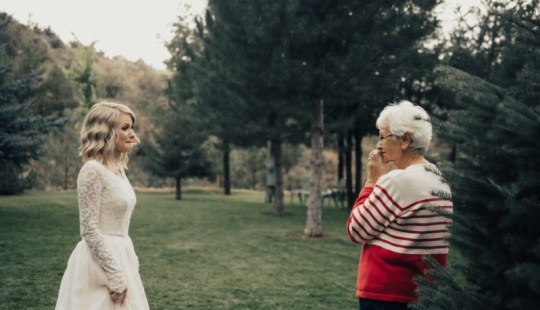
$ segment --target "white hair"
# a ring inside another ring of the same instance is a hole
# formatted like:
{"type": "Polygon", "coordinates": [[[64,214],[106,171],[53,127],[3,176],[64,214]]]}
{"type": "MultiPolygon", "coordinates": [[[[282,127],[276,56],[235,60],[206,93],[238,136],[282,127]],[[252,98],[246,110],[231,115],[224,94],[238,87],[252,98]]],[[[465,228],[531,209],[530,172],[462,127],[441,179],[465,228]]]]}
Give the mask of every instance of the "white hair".
{"type": "Polygon", "coordinates": [[[421,155],[425,154],[427,152],[432,136],[432,125],[429,117],[426,111],[421,106],[416,106],[408,101],[404,100],[397,103],[386,106],[380,114],[376,122],[376,127],[380,129],[384,128],[389,130],[393,134],[398,137],[402,136],[407,132],[411,133],[412,141],[409,147],[414,154],[421,155]]]}

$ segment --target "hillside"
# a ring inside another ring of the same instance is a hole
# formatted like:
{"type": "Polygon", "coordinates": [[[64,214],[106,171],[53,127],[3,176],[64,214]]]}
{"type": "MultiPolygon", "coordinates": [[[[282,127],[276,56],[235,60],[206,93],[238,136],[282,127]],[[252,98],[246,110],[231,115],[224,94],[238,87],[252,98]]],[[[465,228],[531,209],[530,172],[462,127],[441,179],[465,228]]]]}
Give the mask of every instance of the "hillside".
{"type": "MultiPolygon", "coordinates": [[[[35,108],[38,113],[46,115],[56,113],[66,117],[73,117],[75,110],[83,104],[83,97],[78,86],[67,78],[74,63],[79,60],[87,48],[76,42],[63,42],[50,27],[44,28],[34,25],[25,25],[12,18],[6,36],[6,42],[2,42],[5,54],[0,61],[15,63],[13,78],[17,78],[37,69],[40,75],[36,93],[33,99],[35,108]]],[[[95,101],[112,101],[128,104],[137,114],[137,133],[143,141],[151,138],[151,134],[155,129],[154,117],[160,113],[156,111],[167,107],[167,100],[163,93],[169,73],[155,69],[140,60],[133,62],[121,56],[106,57],[104,51],[93,51],[92,75],[97,82],[95,89],[95,101]]],[[[36,165],[38,172],[38,188],[53,189],[61,187],[66,188],[74,188],[76,175],[81,161],[70,163],[68,180],[57,173],[50,173],[51,167],[54,171],[60,169],[58,160],[53,158],[56,141],[48,141],[50,149],[45,145],[45,156],[36,165]]],[[[135,184],[141,186],[158,185],[164,182],[149,175],[136,165],[129,171],[135,184]]],[[[4,22],[10,17],[5,13],[0,13],[0,22],[4,22]]],[[[69,150],[76,154],[77,145],[70,145],[69,150]]],[[[71,144],[77,143],[75,139],[71,144]]],[[[136,161],[136,156],[131,157],[136,161]]]]}

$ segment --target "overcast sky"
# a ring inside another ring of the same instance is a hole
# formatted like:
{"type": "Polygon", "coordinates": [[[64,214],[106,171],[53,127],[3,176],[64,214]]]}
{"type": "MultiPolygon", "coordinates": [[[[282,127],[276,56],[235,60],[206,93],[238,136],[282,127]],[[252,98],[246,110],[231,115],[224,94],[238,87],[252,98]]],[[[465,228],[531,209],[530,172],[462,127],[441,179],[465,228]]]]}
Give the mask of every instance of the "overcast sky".
{"type": "MultiPolygon", "coordinates": [[[[66,43],[74,40],[73,33],[85,46],[97,40],[95,47],[98,51],[102,51],[109,57],[121,55],[132,61],[142,59],[157,69],[165,69],[163,61],[170,57],[163,43],[172,38],[172,24],[177,20],[177,16],[185,14],[187,5],[196,13],[203,12],[208,0],[0,0],[0,11],[10,14],[22,24],[34,23],[43,28],[49,26],[66,43]]],[[[465,9],[474,4],[478,5],[481,0],[446,0],[446,4],[438,9],[441,13],[440,17],[443,21],[443,30],[448,31],[452,30],[453,11],[455,6],[460,3],[465,9]]]]}

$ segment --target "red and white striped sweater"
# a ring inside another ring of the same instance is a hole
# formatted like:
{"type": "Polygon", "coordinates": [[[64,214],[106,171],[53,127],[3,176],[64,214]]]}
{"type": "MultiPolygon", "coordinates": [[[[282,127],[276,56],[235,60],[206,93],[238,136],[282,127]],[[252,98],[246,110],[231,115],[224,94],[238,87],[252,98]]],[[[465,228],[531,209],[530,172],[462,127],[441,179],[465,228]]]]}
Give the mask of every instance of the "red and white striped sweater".
{"type": "Polygon", "coordinates": [[[375,187],[367,187],[363,188],[353,208],[347,224],[347,230],[351,241],[363,244],[358,271],[357,290],[357,297],[386,301],[406,303],[416,299],[414,291],[416,286],[412,279],[415,275],[424,273],[425,266],[421,261],[421,256],[432,255],[441,265],[445,266],[449,247],[447,242],[449,219],[433,211],[437,209],[443,209],[448,213],[452,213],[452,201],[433,195],[438,192],[451,193],[448,185],[442,182],[440,176],[433,172],[437,167],[431,165],[413,165],[403,170],[394,170],[379,178],[375,187]]]}

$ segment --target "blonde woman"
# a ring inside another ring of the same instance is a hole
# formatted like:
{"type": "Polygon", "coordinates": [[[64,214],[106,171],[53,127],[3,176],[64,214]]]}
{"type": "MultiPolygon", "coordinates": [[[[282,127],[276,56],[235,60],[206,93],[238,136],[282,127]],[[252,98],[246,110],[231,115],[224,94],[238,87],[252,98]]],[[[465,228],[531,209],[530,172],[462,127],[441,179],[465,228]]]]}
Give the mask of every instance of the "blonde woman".
{"type": "Polygon", "coordinates": [[[148,304],[138,271],[139,265],[128,231],[131,215],[136,202],[135,194],[124,172],[127,167],[128,158],[127,153],[131,152],[134,145],[140,142],[134,132],[135,116],[132,110],[126,106],[118,103],[104,102],[93,106],[84,120],[81,131],[81,140],[80,153],[85,163],[78,174],[77,186],[80,217],[80,230],[82,238],[71,255],[61,283],[56,309],[93,309],[98,310],[111,309],[149,309],[148,304]]]}

